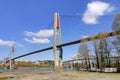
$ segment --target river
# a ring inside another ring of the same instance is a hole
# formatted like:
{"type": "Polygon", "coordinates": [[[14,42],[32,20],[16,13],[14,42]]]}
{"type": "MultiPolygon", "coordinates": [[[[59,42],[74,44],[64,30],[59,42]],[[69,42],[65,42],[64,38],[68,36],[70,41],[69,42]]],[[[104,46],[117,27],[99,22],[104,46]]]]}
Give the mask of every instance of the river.
{"type": "MultiPolygon", "coordinates": [[[[52,71],[53,71],[53,68],[29,68],[27,69],[0,69],[0,72],[19,72],[17,71],[22,72],[36,72],[41,71],[39,72],[44,72],[49,71],[47,72],[52,71]]],[[[64,68],[65,71],[70,71],[75,69],[68,68],[64,68]]]]}

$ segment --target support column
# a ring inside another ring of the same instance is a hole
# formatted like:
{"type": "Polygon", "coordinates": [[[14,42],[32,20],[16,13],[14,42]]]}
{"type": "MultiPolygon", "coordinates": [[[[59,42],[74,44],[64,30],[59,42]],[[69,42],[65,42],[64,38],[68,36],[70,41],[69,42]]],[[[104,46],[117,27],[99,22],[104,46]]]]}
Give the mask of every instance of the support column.
{"type": "MultiPolygon", "coordinates": [[[[63,50],[61,46],[59,49],[59,66],[63,67],[62,66],[62,62],[63,54],[63,50]]],[[[58,32],[59,44],[62,44],[62,37],[60,28],[61,27],[57,28],[58,32]]]]}
{"type": "Polygon", "coordinates": [[[12,59],[11,61],[12,57],[12,53],[10,51],[10,57],[9,68],[12,69],[12,59]]]}
{"type": "Polygon", "coordinates": [[[63,71],[62,60],[62,55],[63,53],[62,46],[58,48],[56,47],[57,43],[56,44],[57,40],[57,37],[55,36],[58,36],[58,41],[59,43],[57,44],[62,44],[62,38],[60,29],[60,25],[59,14],[57,13],[55,13],[54,18],[54,43],[53,47],[54,57],[54,70],[57,71],[63,71]],[[59,51],[59,56],[58,58],[57,51],[58,49],[59,51]]]}
{"type": "Polygon", "coordinates": [[[14,58],[14,45],[12,45],[12,48],[10,53],[10,57],[9,68],[12,69],[14,68],[14,60],[11,59],[14,58]]]}
{"type": "Polygon", "coordinates": [[[54,69],[57,65],[58,67],[58,58],[57,53],[56,40],[56,26],[54,26],[54,43],[53,47],[54,57],[54,69]]]}

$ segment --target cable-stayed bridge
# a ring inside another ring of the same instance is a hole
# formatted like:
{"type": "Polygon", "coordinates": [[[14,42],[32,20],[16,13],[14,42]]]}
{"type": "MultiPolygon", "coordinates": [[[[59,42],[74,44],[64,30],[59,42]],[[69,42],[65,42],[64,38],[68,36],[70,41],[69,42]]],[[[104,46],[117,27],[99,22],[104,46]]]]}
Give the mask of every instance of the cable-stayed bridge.
{"type": "MultiPolygon", "coordinates": [[[[95,36],[87,37],[89,38],[84,38],[82,39],[69,42],[58,45],[57,44],[57,48],[62,47],[63,47],[76,44],[80,43],[85,42],[96,40],[102,38],[110,37],[115,36],[120,34],[120,31],[119,30],[117,31],[106,33],[104,33],[100,34],[104,36],[100,37],[99,34],[95,36]],[[106,37],[106,35],[107,35],[107,36],[106,37]]],[[[25,54],[12,58],[13,60],[23,57],[34,54],[45,51],[53,49],[53,46],[49,47],[42,49],[31,52],[25,54]]]]}
{"type": "Polygon", "coordinates": [[[62,69],[62,60],[63,52],[62,47],[68,46],[81,43],[84,42],[86,42],[96,40],[103,38],[105,38],[115,36],[120,34],[120,30],[112,32],[103,33],[97,34],[99,35],[91,36],[86,38],[75,40],[70,42],[62,43],[62,39],[61,35],[63,34],[61,34],[60,25],[59,15],[60,14],[56,13],[54,19],[54,45],[46,48],[41,49],[31,52],[29,52],[19,56],[11,58],[9,61],[13,61],[22,57],[28,56],[34,54],[45,51],[50,50],[52,50],[53,49],[55,66],[56,70],[61,69],[62,69]],[[57,53],[57,50],[59,50],[60,54],[58,59],[57,53]],[[56,39],[57,37],[55,36],[58,36],[58,42],[59,42],[57,46],[56,42],[57,43],[56,39]]]}

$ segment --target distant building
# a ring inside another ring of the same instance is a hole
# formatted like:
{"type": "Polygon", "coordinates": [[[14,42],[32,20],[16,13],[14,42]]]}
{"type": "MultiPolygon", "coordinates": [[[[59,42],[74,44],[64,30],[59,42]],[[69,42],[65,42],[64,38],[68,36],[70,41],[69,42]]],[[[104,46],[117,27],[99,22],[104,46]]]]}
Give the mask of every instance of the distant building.
{"type": "Polygon", "coordinates": [[[45,61],[43,61],[38,60],[38,61],[35,62],[39,63],[45,63],[45,61]]]}
{"type": "MultiPolygon", "coordinates": [[[[82,54],[78,54],[74,56],[70,59],[74,60],[81,59],[85,59],[85,56],[82,54]]],[[[95,56],[91,55],[89,55],[88,58],[95,58],[95,56]]]]}
{"type": "Polygon", "coordinates": [[[4,63],[5,63],[10,59],[8,57],[4,57],[4,63]]]}
{"type": "Polygon", "coordinates": [[[0,60],[0,64],[4,63],[2,62],[4,61],[0,60]]]}

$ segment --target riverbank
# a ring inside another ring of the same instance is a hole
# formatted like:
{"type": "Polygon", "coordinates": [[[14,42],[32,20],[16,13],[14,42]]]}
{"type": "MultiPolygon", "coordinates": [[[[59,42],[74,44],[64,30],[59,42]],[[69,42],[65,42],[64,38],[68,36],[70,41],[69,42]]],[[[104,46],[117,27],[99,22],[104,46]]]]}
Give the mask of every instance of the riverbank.
{"type": "Polygon", "coordinates": [[[57,72],[52,71],[48,72],[8,72],[0,73],[0,80],[116,80],[120,79],[120,73],[106,73],[92,72],[78,71],[71,71],[57,72]],[[7,79],[2,79],[2,78],[6,78],[7,79]]]}

